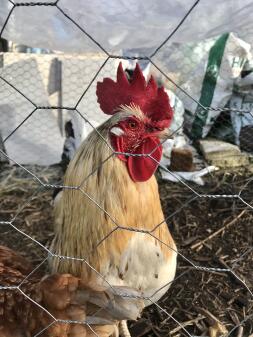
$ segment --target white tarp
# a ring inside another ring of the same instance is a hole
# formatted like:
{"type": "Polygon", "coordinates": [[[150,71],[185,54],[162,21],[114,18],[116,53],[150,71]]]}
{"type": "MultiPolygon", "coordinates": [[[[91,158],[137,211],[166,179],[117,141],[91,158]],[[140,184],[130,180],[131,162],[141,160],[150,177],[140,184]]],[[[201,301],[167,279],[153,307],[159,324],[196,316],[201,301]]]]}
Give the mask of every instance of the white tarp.
{"type": "MultiPolygon", "coordinates": [[[[246,43],[253,44],[253,23],[250,14],[253,10],[253,0],[198,0],[165,0],[161,1],[147,0],[95,0],[91,1],[77,0],[59,0],[56,6],[14,6],[9,0],[0,0],[0,31],[4,30],[2,37],[15,43],[39,48],[68,53],[83,53],[84,59],[90,51],[96,57],[103,49],[110,53],[121,54],[151,55],[159,47],[181,22],[180,26],[168,43],[160,49],[153,59],[155,63],[181,86],[189,77],[189,71],[183,71],[183,61],[188,61],[190,67],[194,66],[193,60],[183,53],[179,54],[180,46],[189,46],[189,42],[196,42],[228,32],[233,32],[246,43]],[[184,21],[182,20],[192,7],[193,9],[184,21]],[[178,71],[181,81],[176,77],[178,71]]],[[[41,59],[31,54],[24,54],[9,62],[7,53],[0,74],[29,98],[38,106],[58,105],[74,106],[105,59],[105,55],[100,53],[101,60],[85,64],[89,61],[74,57],[69,60],[62,55],[41,55],[41,59]],[[50,59],[56,58],[62,61],[61,88],[53,91],[49,88],[54,77],[54,66],[50,59]]],[[[7,152],[16,160],[25,163],[51,164],[59,160],[64,139],[64,133],[59,126],[59,117],[56,110],[38,110],[15,134],[6,141],[7,152]],[[37,131],[44,127],[42,134],[37,131]]],[[[2,121],[0,130],[3,138],[7,137],[31,111],[34,107],[11,87],[1,80],[0,87],[0,114],[2,121]]],[[[78,106],[83,115],[96,126],[103,118],[96,101],[94,83],[78,106]]],[[[111,59],[101,71],[97,80],[109,75],[114,77],[118,60],[111,59]]],[[[79,128],[80,133],[89,131],[90,127],[77,113],[72,118],[79,128]]],[[[52,0],[33,0],[33,4],[37,2],[44,3],[52,3],[52,0]]],[[[15,0],[16,5],[23,0],[15,0]]],[[[195,63],[199,63],[200,59],[196,58],[195,63]]],[[[32,0],[27,0],[27,4],[32,0]]]]}
{"type": "MultiPolygon", "coordinates": [[[[251,16],[253,9],[253,0],[247,0],[198,0],[165,0],[161,1],[147,0],[94,0],[90,1],[78,0],[60,0],[57,5],[64,12],[109,52],[115,52],[122,49],[143,48],[150,48],[154,50],[165,40],[180,22],[192,6],[196,3],[195,7],[171,39],[171,42],[183,42],[198,41],[227,32],[234,32],[242,39],[252,45],[253,39],[253,24],[251,16]]],[[[30,46],[69,52],[77,52],[98,51],[99,47],[93,42],[68,18],[55,6],[17,6],[12,13],[3,33],[3,37],[14,42],[30,46]]],[[[7,16],[13,5],[7,0],[0,0],[0,28],[2,28],[7,16]]],[[[33,2],[51,2],[44,0],[33,0],[33,2]]],[[[16,4],[23,1],[15,0],[16,4]]]]}
{"type": "Polygon", "coordinates": [[[0,133],[2,138],[7,139],[4,144],[8,156],[15,161],[22,164],[35,164],[46,165],[53,164],[60,161],[64,138],[61,132],[57,110],[41,109],[34,111],[35,107],[32,102],[38,106],[44,106],[57,105],[58,102],[57,91],[53,94],[49,93],[49,89],[56,87],[56,82],[57,76],[52,76],[55,72],[55,55],[41,55],[17,53],[1,53],[2,62],[5,66],[0,68],[0,75],[4,78],[0,80],[0,133]],[[8,81],[8,85],[5,81],[8,81]]]}
{"type": "MultiPolygon", "coordinates": [[[[15,161],[22,164],[52,165],[60,161],[65,138],[64,127],[66,120],[72,119],[76,140],[78,145],[93,128],[84,120],[88,119],[92,126],[96,126],[109,117],[101,112],[95,95],[96,81],[92,85],[83,98],[82,96],[96,72],[105,60],[104,55],[70,55],[48,54],[0,53],[0,61],[4,66],[0,68],[0,87],[0,134],[3,139],[7,139],[4,144],[8,156],[15,161]],[[68,111],[64,109],[38,109],[33,113],[35,106],[43,107],[54,106],[73,107],[78,103],[80,115],[75,111],[68,111]],[[60,62],[60,69],[56,68],[60,62]]],[[[100,73],[99,80],[105,77],[114,77],[116,72],[119,60],[111,59],[100,73]]]]}

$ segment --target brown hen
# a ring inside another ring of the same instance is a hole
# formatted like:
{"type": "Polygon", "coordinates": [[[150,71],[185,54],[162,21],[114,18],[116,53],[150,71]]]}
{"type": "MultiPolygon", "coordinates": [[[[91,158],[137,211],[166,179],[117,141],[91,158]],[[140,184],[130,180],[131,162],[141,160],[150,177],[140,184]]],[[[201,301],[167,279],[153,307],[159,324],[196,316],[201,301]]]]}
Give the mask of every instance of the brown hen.
{"type": "Polygon", "coordinates": [[[107,288],[84,283],[80,279],[69,274],[55,274],[48,276],[41,277],[39,274],[31,273],[33,269],[26,259],[6,247],[0,246],[0,337],[30,337],[38,335],[42,337],[86,337],[98,335],[101,337],[118,336],[118,321],[124,319],[135,319],[139,316],[143,306],[142,300],[138,299],[141,295],[137,291],[125,287],[107,288]],[[126,301],[123,296],[131,296],[126,301]],[[82,324],[72,323],[74,322],[82,322],[82,324]]]}

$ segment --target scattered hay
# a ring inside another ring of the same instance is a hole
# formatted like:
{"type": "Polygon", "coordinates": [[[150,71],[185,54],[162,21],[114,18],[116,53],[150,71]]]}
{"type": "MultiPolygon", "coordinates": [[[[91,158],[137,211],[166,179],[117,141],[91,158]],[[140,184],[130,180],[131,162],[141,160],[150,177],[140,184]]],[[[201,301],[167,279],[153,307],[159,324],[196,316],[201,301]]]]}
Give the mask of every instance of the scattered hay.
{"type": "MultiPolygon", "coordinates": [[[[180,252],[184,256],[196,265],[211,268],[232,269],[234,273],[222,272],[217,271],[213,272],[198,270],[181,256],[178,260],[177,280],[158,304],[164,311],[153,305],[146,309],[142,319],[131,324],[132,337],[149,336],[188,336],[184,329],[193,335],[217,337],[225,336],[229,332],[234,329],[230,336],[247,337],[253,333],[253,302],[249,292],[246,288],[245,283],[253,292],[253,212],[244,202],[251,204],[253,199],[253,181],[250,175],[244,172],[231,173],[223,172],[217,172],[205,178],[207,184],[202,187],[190,185],[199,194],[232,195],[240,194],[244,201],[234,198],[206,198],[196,197],[196,193],[180,183],[163,182],[159,179],[160,194],[165,215],[180,252]],[[169,315],[173,316],[181,325],[177,324],[169,315]]],[[[33,240],[35,240],[48,248],[53,237],[52,198],[53,189],[44,187],[30,174],[34,174],[44,183],[59,185],[62,178],[62,171],[59,166],[47,167],[32,166],[26,167],[31,173],[19,167],[6,165],[2,169],[0,175],[0,221],[12,221],[12,226],[8,223],[0,225],[0,243],[18,251],[37,265],[47,256],[47,251],[33,240]]]]}

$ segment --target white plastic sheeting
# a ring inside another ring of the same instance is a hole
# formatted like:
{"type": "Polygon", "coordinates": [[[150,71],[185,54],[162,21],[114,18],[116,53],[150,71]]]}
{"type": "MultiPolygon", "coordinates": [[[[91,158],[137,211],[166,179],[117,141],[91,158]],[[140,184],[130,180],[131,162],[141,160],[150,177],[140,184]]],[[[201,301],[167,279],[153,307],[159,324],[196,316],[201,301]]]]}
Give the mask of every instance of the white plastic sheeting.
{"type": "MultiPolygon", "coordinates": [[[[251,45],[253,41],[253,24],[250,14],[253,10],[253,0],[172,0],[157,1],[153,0],[95,0],[91,1],[77,0],[59,0],[57,6],[45,5],[53,0],[27,0],[27,5],[30,1],[44,3],[45,6],[14,6],[9,0],[0,0],[0,29],[4,38],[19,44],[68,53],[87,53],[91,52],[96,55],[103,50],[109,53],[128,55],[151,55],[170,36],[168,42],[158,52],[152,60],[175,80],[171,71],[178,72],[183,76],[182,65],[183,53],[180,59],[174,51],[179,49],[179,43],[197,42],[227,32],[232,32],[251,45]]],[[[9,156],[22,163],[52,164],[60,159],[64,139],[64,135],[59,125],[59,118],[57,111],[39,110],[5,143],[9,156]],[[44,127],[42,135],[36,131],[44,127]]],[[[43,69],[43,62],[31,55],[20,58],[31,58],[25,68],[23,59],[12,60],[10,63],[6,54],[0,74],[39,106],[57,105],[59,91],[49,92],[49,84],[52,80],[50,75],[54,68],[48,60],[49,69],[43,69]]],[[[62,106],[74,106],[99,67],[97,62],[80,67],[84,60],[70,61],[62,60],[62,106]],[[89,77],[83,70],[88,69],[89,77]]],[[[27,117],[34,107],[12,88],[5,83],[0,83],[2,88],[0,110],[2,121],[0,131],[3,137],[7,137],[23,119],[27,117]]],[[[100,113],[96,100],[94,84],[79,104],[82,114],[91,121],[94,126],[101,122],[105,116],[100,113]]],[[[78,114],[71,116],[79,134],[81,139],[91,128],[78,114]]],[[[111,60],[112,64],[99,74],[114,77],[118,60],[111,60]]],[[[101,62],[105,60],[106,55],[102,53],[101,62]]],[[[48,55],[50,59],[61,55],[48,55]]],[[[17,4],[24,0],[12,0],[17,4]]],[[[182,77],[180,84],[181,84],[185,82],[182,77]]],[[[188,61],[193,66],[192,60],[188,61]]]]}
{"type": "MultiPolygon", "coordinates": [[[[3,33],[3,37],[18,43],[36,47],[69,52],[78,52],[97,51],[101,49],[83,33],[80,27],[96,40],[107,52],[115,52],[122,49],[143,48],[150,48],[154,51],[171,33],[194,4],[197,4],[173,36],[170,41],[179,42],[199,41],[205,38],[215,36],[225,32],[236,32],[240,38],[251,44],[253,40],[253,24],[251,16],[253,9],[253,0],[247,0],[198,0],[165,0],[161,1],[147,0],[94,0],[90,1],[78,0],[61,0],[57,3],[60,9],[79,25],[79,28],[55,6],[17,6],[12,13],[3,33]]],[[[0,27],[2,27],[10,10],[14,6],[7,0],[0,0],[0,27]]],[[[50,2],[45,0],[33,0],[33,2],[50,2]]],[[[15,0],[16,4],[23,1],[15,0]]]]}
{"type": "Polygon", "coordinates": [[[59,115],[57,110],[43,109],[34,110],[34,103],[38,106],[44,106],[57,105],[58,101],[57,96],[57,89],[54,95],[49,90],[56,86],[56,76],[52,76],[55,72],[55,55],[41,55],[17,53],[5,53],[0,55],[4,67],[0,69],[1,78],[0,83],[0,132],[3,139],[7,139],[4,145],[9,157],[15,161],[22,164],[35,164],[46,165],[53,164],[60,161],[64,140],[59,123],[59,115]]]}
{"type": "MultiPolygon", "coordinates": [[[[11,159],[21,164],[28,164],[51,165],[60,161],[65,138],[64,125],[66,120],[72,119],[76,142],[78,146],[92,129],[89,123],[85,122],[85,118],[95,127],[109,117],[100,111],[96,96],[96,81],[91,86],[83,98],[82,96],[96,72],[105,60],[104,55],[59,55],[54,54],[44,55],[17,53],[0,53],[0,61],[4,66],[0,68],[0,121],[0,134],[3,139],[7,139],[4,144],[8,155],[11,159]],[[60,109],[46,109],[40,108],[33,112],[35,105],[41,107],[55,106],[74,107],[79,100],[78,109],[83,118],[76,112],[60,109]],[[61,67],[56,66],[60,63],[61,67]]],[[[111,59],[100,73],[99,80],[105,77],[114,77],[116,72],[119,60],[111,59]]]]}

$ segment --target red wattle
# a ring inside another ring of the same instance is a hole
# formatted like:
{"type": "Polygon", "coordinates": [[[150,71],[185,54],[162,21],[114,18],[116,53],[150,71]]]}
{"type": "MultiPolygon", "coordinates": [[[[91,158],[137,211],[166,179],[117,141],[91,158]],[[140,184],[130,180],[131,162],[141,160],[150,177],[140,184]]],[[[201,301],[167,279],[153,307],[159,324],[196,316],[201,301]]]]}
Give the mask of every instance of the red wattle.
{"type": "Polygon", "coordinates": [[[141,156],[129,156],[127,162],[128,171],[133,181],[138,182],[142,182],[146,181],[153,175],[157,168],[161,158],[162,154],[162,147],[158,139],[149,137],[144,140],[136,150],[134,154],[149,154],[154,151],[151,156],[156,160],[149,157],[141,156]]]}

